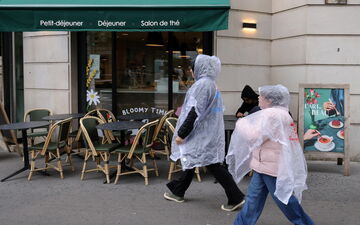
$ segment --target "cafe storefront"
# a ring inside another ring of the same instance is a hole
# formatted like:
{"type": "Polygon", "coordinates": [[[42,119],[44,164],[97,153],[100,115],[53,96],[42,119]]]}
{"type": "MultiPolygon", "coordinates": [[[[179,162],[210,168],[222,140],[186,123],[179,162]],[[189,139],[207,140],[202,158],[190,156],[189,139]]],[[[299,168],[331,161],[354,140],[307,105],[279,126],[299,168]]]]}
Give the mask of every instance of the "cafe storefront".
{"type": "MultiPolygon", "coordinates": [[[[0,31],[21,33],[25,31],[27,36],[33,37],[31,32],[40,31],[48,33],[66,31],[68,35],[69,54],[72,60],[68,62],[71,71],[69,80],[77,80],[77,93],[71,92],[69,99],[77,98],[77,107],[71,107],[70,111],[84,112],[88,109],[86,99],[87,90],[97,92],[101,102],[96,107],[110,109],[117,115],[135,112],[141,110],[148,110],[149,112],[161,114],[180,105],[187,90],[194,81],[189,72],[190,61],[196,54],[213,54],[213,31],[227,29],[229,4],[226,0],[216,1],[212,0],[172,1],[157,0],[150,3],[146,1],[122,1],[108,0],[99,2],[79,0],[46,1],[2,0],[0,4],[0,31]]],[[[36,65],[27,66],[31,63],[25,59],[25,73],[30,74],[29,70],[37,71],[36,65]]],[[[21,107],[21,101],[14,101],[9,104],[14,108],[21,107]]],[[[15,75],[5,73],[4,78],[15,75]]],[[[22,82],[30,78],[22,78],[22,82]]],[[[25,47],[23,54],[27,55],[25,47]]]]}
{"type": "MultiPolygon", "coordinates": [[[[354,84],[359,83],[359,62],[358,58],[360,30],[347,20],[359,21],[358,4],[350,1],[342,5],[331,4],[326,1],[271,1],[253,0],[249,1],[229,0],[157,0],[146,2],[142,0],[124,1],[106,0],[100,1],[86,0],[39,0],[35,1],[15,0],[0,0],[0,27],[2,70],[3,85],[0,94],[13,121],[22,119],[22,110],[45,107],[52,109],[54,113],[86,112],[86,90],[93,89],[101,97],[98,106],[110,109],[119,115],[142,110],[167,110],[178,106],[185,91],[193,81],[187,75],[187,65],[191,56],[197,53],[216,54],[222,61],[222,73],[217,83],[224,99],[225,115],[233,115],[241,104],[241,92],[246,83],[255,90],[262,85],[279,83],[289,88],[292,97],[290,110],[295,119],[299,119],[299,83],[307,83],[354,84]],[[93,74],[94,78],[87,88],[87,74],[93,74]],[[90,58],[92,59],[91,72],[86,70],[90,58]],[[156,40],[160,43],[151,45],[150,40],[156,40]]],[[[359,162],[360,158],[358,146],[360,141],[352,136],[360,131],[360,119],[353,115],[350,120],[351,131],[350,138],[351,158],[359,162]]],[[[360,94],[360,85],[350,85],[351,116],[360,111],[360,104],[357,104],[360,94]]]]}

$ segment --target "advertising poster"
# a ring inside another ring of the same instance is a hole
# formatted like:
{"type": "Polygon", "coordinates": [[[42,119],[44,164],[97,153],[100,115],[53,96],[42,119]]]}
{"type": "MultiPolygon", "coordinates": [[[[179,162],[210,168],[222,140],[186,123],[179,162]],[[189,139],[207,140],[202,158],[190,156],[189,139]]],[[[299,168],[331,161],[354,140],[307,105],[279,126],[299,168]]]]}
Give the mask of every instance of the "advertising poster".
{"type": "Polygon", "coordinates": [[[302,145],[305,155],[308,160],[332,160],[337,161],[337,165],[344,165],[344,176],[350,176],[350,153],[349,138],[350,116],[350,96],[349,92],[350,88],[350,84],[333,84],[305,83],[299,85],[299,100],[298,123],[298,131],[300,143],[302,145]]]}
{"type": "Polygon", "coordinates": [[[320,88],[304,88],[304,95],[304,150],[311,151],[334,152],[344,152],[344,139],[345,135],[344,128],[344,89],[320,88]]]}

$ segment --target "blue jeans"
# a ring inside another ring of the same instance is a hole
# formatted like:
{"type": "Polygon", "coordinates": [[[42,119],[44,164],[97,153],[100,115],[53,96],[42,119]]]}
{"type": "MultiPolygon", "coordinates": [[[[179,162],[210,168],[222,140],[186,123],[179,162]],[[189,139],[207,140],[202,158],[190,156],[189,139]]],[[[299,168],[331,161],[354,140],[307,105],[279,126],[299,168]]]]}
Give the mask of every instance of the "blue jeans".
{"type": "Polygon", "coordinates": [[[287,205],[281,202],[274,194],[276,186],[276,177],[269,176],[264,174],[258,173],[254,171],[253,176],[249,185],[248,190],[246,197],[246,202],[243,208],[234,221],[234,225],[254,225],[257,221],[264,207],[265,203],[268,194],[269,192],[277,205],[287,218],[290,221],[294,224],[299,225],[314,225],[314,223],[308,215],[304,211],[295,196],[291,196],[287,205]]]}

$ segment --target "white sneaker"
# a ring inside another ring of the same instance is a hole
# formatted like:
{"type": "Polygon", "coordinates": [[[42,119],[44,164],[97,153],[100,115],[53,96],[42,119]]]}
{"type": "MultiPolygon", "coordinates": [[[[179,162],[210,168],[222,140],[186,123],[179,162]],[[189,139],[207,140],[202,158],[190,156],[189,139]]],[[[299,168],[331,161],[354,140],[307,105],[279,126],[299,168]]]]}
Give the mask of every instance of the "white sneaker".
{"type": "Polygon", "coordinates": [[[221,209],[225,211],[230,211],[228,212],[233,211],[239,209],[241,209],[245,203],[245,200],[242,200],[241,202],[235,205],[223,205],[222,204],[221,209]]]}

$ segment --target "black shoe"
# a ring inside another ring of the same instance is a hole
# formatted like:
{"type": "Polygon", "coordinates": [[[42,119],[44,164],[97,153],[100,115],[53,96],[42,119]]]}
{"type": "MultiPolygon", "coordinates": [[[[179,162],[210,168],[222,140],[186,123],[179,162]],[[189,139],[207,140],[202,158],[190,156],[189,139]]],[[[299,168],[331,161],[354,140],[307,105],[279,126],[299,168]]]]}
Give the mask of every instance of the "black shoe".
{"type": "Polygon", "coordinates": [[[164,196],[164,198],[168,200],[173,201],[180,203],[184,202],[184,198],[182,197],[177,196],[171,193],[165,192],[163,196],[164,196]]]}

